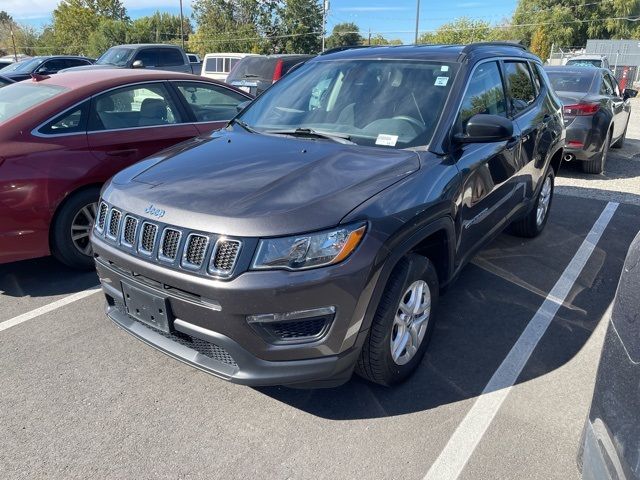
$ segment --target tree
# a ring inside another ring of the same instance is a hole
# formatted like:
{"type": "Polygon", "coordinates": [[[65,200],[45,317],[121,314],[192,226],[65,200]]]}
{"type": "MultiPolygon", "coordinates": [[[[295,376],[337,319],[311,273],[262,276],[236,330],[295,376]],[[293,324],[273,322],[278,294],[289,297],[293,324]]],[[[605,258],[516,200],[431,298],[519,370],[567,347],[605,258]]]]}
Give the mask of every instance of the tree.
{"type": "MultiPolygon", "coordinates": [[[[346,23],[340,23],[335,25],[330,36],[327,38],[326,43],[327,48],[334,48],[344,46],[360,45],[364,41],[359,32],[359,27],[354,23],[348,22],[346,23]]],[[[383,38],[380,35],[379,38],[383,38]]]]}
{"type": "Polygon", "coordinates": [[[284,5],[279,8],[281,31],[281,35],[287,35],[282,37],[281,41],[274,42],[283,53],[289,53],[312,54],[317,53],[321,50],[322,24],[322,8],[319,0],[285,0],[284,5]]]}
{"type": "Polygon", "coordinates": [[[432,33],[426,33],[421,35],[418,40],[419,43],[436,44],[466,44],[481,41],[491,40],[493,30],[489,22],[482,20],[474,20],[467,17],[462,17],[450,22],[444,24],[432,33]]]}
{"type": "Polygon", "coordinates": [[[89,38],[99,27],[101,20],[108,20],[128,22],[126,10],[120,0],[62,0],[53,12],[53,22],[51,26],[51,35],[49,40],[53,42],[52,46],[60,53],[91,53],[95,55],[100,52],[90,51],[89,38]]]}
{"type": "Polygon", "coordinates": [[[371,37],[370,42],[369,42],[365,40],[362,40],[371,45],[401,45],[403,44],[402,40],[398,39],[393,39],[391,40],[387,39],[381,35],[380,34],[376,34],[371,37]]]}
{"type": "Polygon", "coordinates": [[[121,20],[103,19],[99,23],[97,28],[89,36],[87,44],[87,51],[89,55],[96,57],[100,55],[108,49],[115,45],[127,43],[127,23],[121,20]]]}
{"type": "MultiPolygon", "coordinates": [[[[180,24],[180,16],[157,11],[153,15],[141,17],[132,22],[128,31],[128,41],[132,43],[152,43],[169,42],[179,44],[181,43],[180,38],[181,33],[180,24]]],[[[184,18],[183,29],[186,41],[193,32],[191,23],[188,18],[184,18]]]]}

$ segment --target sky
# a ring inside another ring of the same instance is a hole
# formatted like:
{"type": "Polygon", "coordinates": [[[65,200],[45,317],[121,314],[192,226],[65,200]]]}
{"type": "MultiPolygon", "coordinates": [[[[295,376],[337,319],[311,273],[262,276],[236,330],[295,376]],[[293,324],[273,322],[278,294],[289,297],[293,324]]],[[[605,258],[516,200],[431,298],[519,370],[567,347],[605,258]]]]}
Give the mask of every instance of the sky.
{"type": "MultiPolygon", "coordinates": [[[[351,22],[357,24],[364,36],[371,29],[372,34],[380,33],[387,38],[398,38],[407,43],[413,42],[415,28],[416,0],[331,0],[327,23],[328,33],[336,23],[351,22]]],[[[420,32],[433,30],[442,24],[462,16],[485,20],[495,23],[511,15],[517,4],[517,0],[451,0],[447,2],[440,0],[421,0],[420,19],[420,32]]],[[[39,28],[51,21],[51,13],[60,0],[1,0],[0,9],[5,10],[19,23],[26,23],[39,28]]],[[[171,13],[179,13],[179,0],[124,0],[124,4],[131,18],[149,15],[158,10],[171,13]]],[[[190,0],[183,0],[185,16],[190,14],[190,0]]]]}

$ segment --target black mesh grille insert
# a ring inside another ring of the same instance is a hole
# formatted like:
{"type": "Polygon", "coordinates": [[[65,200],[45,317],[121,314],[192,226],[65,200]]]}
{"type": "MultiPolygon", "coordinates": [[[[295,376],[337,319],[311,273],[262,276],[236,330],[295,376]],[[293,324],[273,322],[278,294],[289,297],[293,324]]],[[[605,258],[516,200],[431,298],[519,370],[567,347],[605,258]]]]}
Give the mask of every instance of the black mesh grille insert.
{"type": "Polygon", "coordinates": [[[140,249],[150,254],[153,250],[158,227],[155,224],[145,223],[143,226],[142,233],[140,239],[140,249]]]}
{"type": "Polygon", "coordinates": [[[138,220],[132,217],[129,216],[125,217],[123,231],[123,241],[128,245],[134,245],[135,239],[136,230],[137,228],[138,220]]]}
{"type": "Polygon", "coordinates": [[[193,234],[189,236],[187,248],[185,254],[185,262],[192,265],[197,266],[201,266],[204,260],[209,239],[204,236],[193,234]]]}
{"type": "MultiPolygon", "coordinates": [[[[210,342],[178,332],[171,333],[167,333],[140,322],[127,314],[129,318],[135,321],[139,324],[169,339],[182,345],[197,351],[201,354],[217,361],[233,367],[237,367],[237,363],[229,353],[222,347],[210,342]]],[[[114,305],[120,312],[126,314],[126,310],[124,304],[118,300],[114,298],[114,305]]]]}
{"type": "Polygon", "coordinates": [[[106,219],[108,208],[107,204],[103,202],[100,205],[97,220],[97,226],[100,231],[103,231],[105,226],[106,219]]]}
{"type": "Polygon", "coordinates": [[[164,230],[161,248],[161,255],[166,258],[172,260],[176,258],[181,235],[181,232],[177,230],[167,228],[164,230]]]}
{"type": "Polygon", "coordinates": [[[284,340],[318,336],[323,330],[326,324],[326,317],[317,317],[312,319],[282,322],[265,323],[261,325],[275,337],[284,340]]]}
{"type": "Polygon", "coordinates": [[[110,216],[109,223],[108,232],[111,237],[116,237],[118,233],[121,216],[121,212],[117,210],[112,209],[110,216]]]}
{"type": "Polygon", "coordinates": [[[223,241],[218,243],[212,265],[212,269],[219,272],[228,273],[233,269],[240,247],[240,243],[237,241],[223,241]]]}

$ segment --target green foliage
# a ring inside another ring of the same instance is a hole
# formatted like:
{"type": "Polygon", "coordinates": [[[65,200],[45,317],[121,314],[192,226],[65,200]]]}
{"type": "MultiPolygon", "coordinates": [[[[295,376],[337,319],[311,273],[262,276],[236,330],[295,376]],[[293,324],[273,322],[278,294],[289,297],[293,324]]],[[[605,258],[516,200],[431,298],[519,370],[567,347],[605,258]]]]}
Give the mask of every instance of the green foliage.
{"type": "Polygon", "coordinates": [[[376,34],[372,36],[371,37],[370,42],[365,42],[371,45],[401,45],[403,44],[402,40],[398,39],[390,39],[392,40],[387,39],[380,34],[376,34]]]}
{"type": "Polygon", "coordinates": [[[340,23],[335,25],[330,36],[326,39],[326,48],[334,48],[344,46],[360,45],[364,41],[359,32],[359,27],[354,23],[348,22],[350,23],[340,23]]]}
{"type": "Polygon", "coordinates": [[[493,40],[500,35],[499,28],[493,28],[489,22],[482,20],[474,20],[467,17],[461,17],[449,23],[444,24],[433,33],[426,33],[420,36],[418,40],[419,43],[434,44],[466,44],[481,41],[493,40]]]}
{"type": "MultiPolygon", "coordinates": [[[[131,23],[127,32],[127,43],[160,43],[169,42],[178,44],[181,43],[180,16],[157,11],[152,15],[138,18],[131,23]]],[[[191,23],[189,19],[185,17],[183,25],[183,30],[186,41],[193,32],[191,23]]]]}

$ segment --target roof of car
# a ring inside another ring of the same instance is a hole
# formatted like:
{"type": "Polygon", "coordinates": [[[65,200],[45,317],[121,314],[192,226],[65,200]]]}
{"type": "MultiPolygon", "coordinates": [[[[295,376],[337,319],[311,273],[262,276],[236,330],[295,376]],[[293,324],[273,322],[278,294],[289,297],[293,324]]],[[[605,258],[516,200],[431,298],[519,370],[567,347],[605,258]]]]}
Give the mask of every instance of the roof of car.
{"type": "Polygon", "coordinates": [[[401,58],[411,60],[423,59],[427,58],[438,61],[453,62],[461,62],[467,57],[508,56],[522,57],[532,59],[538,59],[534,55],[528,52],[525,48],[518,44],[510,42],[481,42],[467,45],[443,45],[423,44],[413,45],[357,47],[353,48],[343,48],[338,51],[329,51],[319,57],[325,59],[333,59],[342,58],[346,59],[359,58],[364,59],[368,58],[375,59],[387,58],[392,59],[401,58]]]}
{"type": "Polygon", "coordinates": [[[573,60],[594,59],[601,60],[607,58],[606,55],[596,54],[581,54],[583,55],[579,55],[569,58],[568,61],[573,60]]]}
{"type": "Polygon", "coordinates": [[[151,47],[162,47],[177,48],[181,48],[177,45],[169,44],[164,44],[144,43],[139,43],[135,44],[128,44],[116,45],[110,48],[130,48],[151,47]]]}
{"type": "Polygon", "coordinates": [[[568,74],[575,75],[579,75],[581,74],[586,76],[588,74],[594,75],[597,71],[608,71],[606,68],[602,68],[593,66],[544,66],[545,70],[548,72],[564,72],[568,74]]]}

